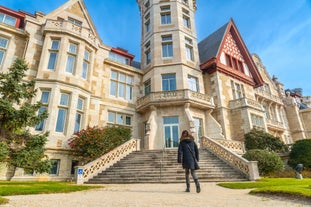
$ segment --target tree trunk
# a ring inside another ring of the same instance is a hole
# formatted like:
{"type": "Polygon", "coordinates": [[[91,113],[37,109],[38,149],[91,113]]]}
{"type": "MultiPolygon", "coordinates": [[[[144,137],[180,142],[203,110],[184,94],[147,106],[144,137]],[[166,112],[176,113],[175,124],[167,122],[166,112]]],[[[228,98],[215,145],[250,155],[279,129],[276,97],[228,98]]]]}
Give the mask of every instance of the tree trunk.
{"type": "Polygon", "coordinates": [[[6,177],[7,181],[11,181],[14,176],[16,171],[16,167],[14,166],[10,166],[7,168],[6,177]]]}

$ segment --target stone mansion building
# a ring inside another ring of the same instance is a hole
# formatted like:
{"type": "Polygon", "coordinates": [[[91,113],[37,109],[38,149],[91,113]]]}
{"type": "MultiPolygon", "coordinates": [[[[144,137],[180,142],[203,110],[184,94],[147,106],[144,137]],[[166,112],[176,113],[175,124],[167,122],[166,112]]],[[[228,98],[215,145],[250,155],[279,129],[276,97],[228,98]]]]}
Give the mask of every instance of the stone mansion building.
{"type": "MultiPolygon", "coordinates": [[[[141,63],[136,62],[133,55],[128,53],[125,49],[112,47],[101,41],[83,0],[69,0],[49,14],[38,12],[31,14],[21,11],[15,11],[0,5],[0,71],[5,73],[17,57],[24,58],[29,65],[28,78],[36,80],[37,96],[32,102],[41,101],[43,105],[40,110],[47,110],[49,114],[48,118],[32,129],[33,133],[50,132],[46,147],[48,156],[55,164],[49,176],[61,179],[72,177],[74,167],[78,161],[70,155],[68,141],[74,133],[88,126],[102,126],[113,125],[131,127],[132,137],[140,140],[140,148],[146,150],[169,148],[177,148],[181,131],[185,129],[189,129],[199,144],[201,135],[217,140],[243,141],[244,134],[256,127],[280,138],[285,144],[291,144],[297,140],[311,138],[311,108],[299,109],[299,101],[289,93],[285,93],[283,84],[275,77],[270,77],[258,54],[251,55],[232,19],[200,42],[197,39],[195,23],[196,0],[136,0],[141,17],[141,63]]],[[[15,177],[27,177],[20,168],[15,177]]],[[[0,167],[0,179],[5,177],[5,169],[0,167]]]]}

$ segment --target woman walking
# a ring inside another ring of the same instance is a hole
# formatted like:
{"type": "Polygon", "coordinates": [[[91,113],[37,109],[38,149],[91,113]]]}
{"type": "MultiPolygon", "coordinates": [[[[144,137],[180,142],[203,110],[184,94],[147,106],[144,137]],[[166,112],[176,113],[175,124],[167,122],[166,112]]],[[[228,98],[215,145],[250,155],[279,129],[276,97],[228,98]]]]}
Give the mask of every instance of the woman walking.
{"type": "Polygon", "coordinates": [[[198,167],[197,163],[199,160],[199,153],[198,148],[196,144],[192,135],[186,130],[184,130],[180,138],[180,142],[178,148],[178,163],[182,163],[183,169],[185,169],[185,175],[186,183],[187,189],[186,187],[186,192],[190,192],[190,179],[189,177],[190,171],[196,186],[196,192],[199,193],[201,191],[199,182],[195,170],[199,168],[198,167]]]}

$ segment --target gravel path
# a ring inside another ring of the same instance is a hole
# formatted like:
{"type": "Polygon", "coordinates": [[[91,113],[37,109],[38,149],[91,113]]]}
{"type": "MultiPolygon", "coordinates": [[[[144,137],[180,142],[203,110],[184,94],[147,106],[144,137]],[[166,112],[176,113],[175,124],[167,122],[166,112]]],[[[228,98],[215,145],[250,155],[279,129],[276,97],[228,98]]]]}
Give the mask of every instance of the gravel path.
{"type": "Polygon", "coordinates": [[[217,186],[216,183],[201,183],[202,192],[197,194],[193,183],[191,183],[192,191],[189,193],[184,192],[185,188],[185,184],[122,184],[116,185],[114,184],[104,185],[103,188],[64,194],[46,194],[38,195],[16,196],[11,196],[5,197],[10,200],[9,204],[3,205],[0,207],[271,207],[311,207],[311,203],[299,200],[285,200],[280,198],[276,198],[250,195],[248,194],[249,190],[233,190],[217,186]]]}

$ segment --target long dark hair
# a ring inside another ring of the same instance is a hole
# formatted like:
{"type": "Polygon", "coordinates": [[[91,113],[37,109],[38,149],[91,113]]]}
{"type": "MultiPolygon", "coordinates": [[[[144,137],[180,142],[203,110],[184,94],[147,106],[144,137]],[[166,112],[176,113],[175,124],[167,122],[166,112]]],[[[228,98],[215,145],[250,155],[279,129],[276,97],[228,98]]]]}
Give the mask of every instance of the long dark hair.
{"type": "Polygon", "coordinates": [[[183,140],[189,138],[193,140],[194,140],[194,138],[187,130],[183,130],[181,135],[180,140],[183,140]]]}

